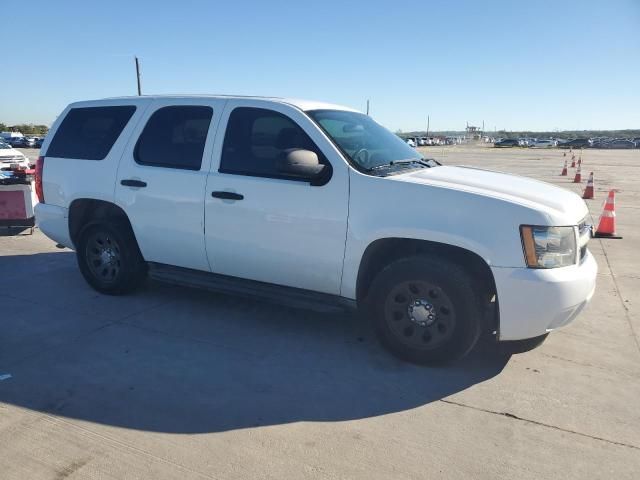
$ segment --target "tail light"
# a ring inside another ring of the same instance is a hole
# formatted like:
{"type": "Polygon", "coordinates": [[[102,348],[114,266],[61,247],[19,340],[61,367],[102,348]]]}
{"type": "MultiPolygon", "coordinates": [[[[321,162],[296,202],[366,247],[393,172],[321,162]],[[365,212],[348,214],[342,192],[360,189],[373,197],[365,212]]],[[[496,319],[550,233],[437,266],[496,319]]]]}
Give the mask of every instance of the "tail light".
{"type": "Polygon", "coordinates": [[[45,203],[43,187],[43,176],[44,162],[45,156],[39,156],[36,163],[35,174],[35,186],[36,194],[40,203],[45,203]]]}

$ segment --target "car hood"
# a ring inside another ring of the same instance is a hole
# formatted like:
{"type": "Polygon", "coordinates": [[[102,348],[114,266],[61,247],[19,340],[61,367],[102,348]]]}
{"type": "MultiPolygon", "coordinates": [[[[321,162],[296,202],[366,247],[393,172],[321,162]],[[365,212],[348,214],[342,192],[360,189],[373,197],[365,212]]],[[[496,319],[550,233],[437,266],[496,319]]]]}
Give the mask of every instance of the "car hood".
{"type": "Polygon", "coordinates": [[[434,168],[422,169],[406,174],[387,177],[396,181],[401,181],[459,190],[499,199],[532,208],[546,214],[551,222],[568,222],[565,224],[577,224],[589,213],[584,201],[576,194],[565,189],[526,177],[469,167],[463,166],[439,166],[434,168]]]}

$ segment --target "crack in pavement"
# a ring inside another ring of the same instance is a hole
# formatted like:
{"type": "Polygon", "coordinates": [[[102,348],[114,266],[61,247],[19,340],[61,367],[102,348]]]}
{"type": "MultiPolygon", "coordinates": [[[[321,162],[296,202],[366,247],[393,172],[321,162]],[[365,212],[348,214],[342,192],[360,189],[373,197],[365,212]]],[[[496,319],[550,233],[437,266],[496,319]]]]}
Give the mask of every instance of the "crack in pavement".
{"type": "Polygon", "coordinates": [[[617,296],[623,309],[625,318],[630,328],[632,335],[634,339],[639,353],[640,353],[640,341],[636,332],[634,328],[629,309],[625,302],[617,280],[616,276],[613,271],[603,240],[599,240],[607,266],[610,272],[617,296]]]}
{"type": "Polygon", "coordinates": [[[592,368],[603,371],[609,373],[619,374],[631,377],[632,379],[636,380],[640,379],[640,376],[629,372],[623,372],[619,370],[599,365],[595,365],[587,362],[583,362],[552,354],[542,352],[541,355],[550,358],[555,359],[569,363],[584,367],[592,368]]]}
{"type": "MultiPolygon", "coordinates": [[[[617,296],[623,308],[625,318],[629,326],[637,348],[640,354],[640,340],[634,328],[629,309],[625,302],[617,280],[616,275],[613,270],[607,251],[606,244],[602,238],[597,241],[599,241],[606,264],[611,276],[617,296]]],[[[591,218],[592,225],[596,225],[593,213],[589,207],[589,215],[591,218]]]]}
{"type": "Polygon", "coordinates": [[[636,450],[640,450],[639,446],[616,441],[564,428],[542,422],[521,417],[512,413],[496,411],[473,406],[450,400],[441,399],[438,401],[448,404],[500,416],[556,430],[566,433],[572,434],[618,446],[621,446],[636,450]]]}

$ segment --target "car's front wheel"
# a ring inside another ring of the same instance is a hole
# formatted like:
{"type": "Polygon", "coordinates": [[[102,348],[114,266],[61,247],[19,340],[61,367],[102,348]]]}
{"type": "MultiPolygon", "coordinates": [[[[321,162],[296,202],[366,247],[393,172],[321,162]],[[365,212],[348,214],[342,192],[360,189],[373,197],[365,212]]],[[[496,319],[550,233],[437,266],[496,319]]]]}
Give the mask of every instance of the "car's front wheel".
{"type": "Polygon", "coordinates": [[[128,293],[136,289],[146,278],[147,266],[143,259],[134,236],[129,227],[123,222],[101,222],[87,225],[80,234],[76,252],[78,264],[84,278],[93,288],[102,293],[113,295],[118,295],[128,293]]]}
{"type": "Polygon", "coordinates": [[[394,355],[411,362],[423,364],[447,362],[462,357],[472,349],[480,336],[482,312],[480,297],[477,293],[478,289],[473,280],[458,264],[438,258],[422,255],[400,259],[385,267],[373,280],[368,297],[367,306],[380,340],[394,355]]]}

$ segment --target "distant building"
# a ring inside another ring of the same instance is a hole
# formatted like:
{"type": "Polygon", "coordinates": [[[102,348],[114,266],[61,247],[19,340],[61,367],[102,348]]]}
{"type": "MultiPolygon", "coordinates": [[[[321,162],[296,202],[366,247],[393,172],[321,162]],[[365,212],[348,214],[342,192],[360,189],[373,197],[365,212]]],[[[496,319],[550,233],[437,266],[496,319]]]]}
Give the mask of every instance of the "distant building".
{"type": "Polygon", "coordinates": [[[472,139],[476,140],[480,139],[483,135],[483,132],[481,128],[467,124],[466,129],[466,137],[472,139]]]}

